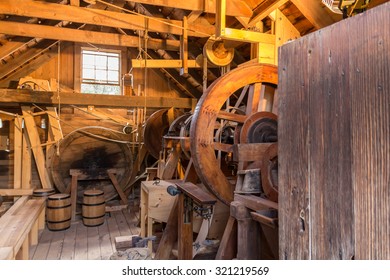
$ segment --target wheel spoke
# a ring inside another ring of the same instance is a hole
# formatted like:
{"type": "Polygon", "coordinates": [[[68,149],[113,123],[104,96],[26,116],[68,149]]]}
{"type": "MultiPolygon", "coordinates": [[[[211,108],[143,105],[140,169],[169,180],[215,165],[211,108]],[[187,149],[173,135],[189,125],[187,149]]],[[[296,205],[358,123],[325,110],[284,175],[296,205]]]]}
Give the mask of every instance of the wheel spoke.
{"type": "Polygon", "coordinates": [[[239,123],[244,123],[247,117],[244,115],[242,115],[231,113],[221,110],[218,114],[218,118],[225,120],[231,121],[239,123]]]}
{"type": "MultiPolygon", "coordinates": [[[[243,88],[241,93],[237,101],[236,102],[234,107],[236,108],[240,108],[239,107],[243,100],[248,90],[249,86],[250,85],[245,85],[243,88]]],[[[233,111],[232,111],[233,113],[235,112],[233,111]]]]}
{"type": "Polygon", "coordinates": [[[233,152],[233,145],[229,144],[222,143],[218,142],[214,142],[213,145],[214,145],[214,149],[220,151],[230,153],[228,152],[233,152]]]}
{"type": "Polygon", "coordinates": [[[252,85],[250,85],[249,90],[247,101],[246,111],[246,115],[248,116],[255,112],[259,111],[258,110],[262,95],[263,91],[263,88],[262,83],[256,83],[252,85]]]}
{"type": "Polygon", "coordinates": [[[259,105],[259,111],[263,111],[272,112],[273,110],[273,105],[275,90],[275,88],[267,85],[268,86],[264,86],[264,93],[261,101],[259,105]]]}

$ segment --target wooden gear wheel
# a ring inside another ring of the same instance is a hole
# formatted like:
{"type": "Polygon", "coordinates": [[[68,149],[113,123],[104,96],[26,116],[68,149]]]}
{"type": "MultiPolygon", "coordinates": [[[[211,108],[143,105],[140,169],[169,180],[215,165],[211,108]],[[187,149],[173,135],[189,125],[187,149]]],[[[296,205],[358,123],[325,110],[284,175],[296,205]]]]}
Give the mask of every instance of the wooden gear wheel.
{"type": "Polygon", "coordinates": [[[265,96],[266,88],[273,90],[272,97],[277,85],[278,78],[276,66],[261,64],[253,64],[234,69],[218,79],[208,88],[199,101],[195,109],[192,120],[190,129],[191,141],[191,153],[194,165],[198,175],[205,186],[223,202],[228,205],[233,199],[235,185],[227,178],[226,174],[221,168],[221,157],[219,157],[221,151],[228,153],[232,151],[232,145],[215,141],[215,132],[216,126],[224,125],[228,122],[237,126],[242,126],[248,118],[253,114],[264,110],[262,106],[266,100],[265,96]],[[244,103],[246,115],[242,115],[238,114],[239,108],[241,108],[244,103]]]}
{"type": "Polygon", "coordinates": [[[262,186],[265,194],[271,201],[278,202],[278,143],[274,143],[265,151],[263,159],[261,163],[261,174],[262,186]]]}
{"type": "Polygon", "coordinates": [[[217,66],[225,66],[230,64],[234,57],[234,49],[232,48],[225,48],[223,40],[219,39],[218,40],[212,37],[207,40],[207,41],[204,47],[204,51],[203,52],[204,54],[211,63],[217,66]]]}
{"type": "Polygon", "coordinates": [[[169,130],[170,126],[174,119],[183,114],[182,112],[176,109],[162,109],[153,113],[146,121],[143,134],[144,144],[146,148],[150,155],[154,157],[155,159],[159,159],[160,152],[162,149],[162,142],[163,136],[167,134],[169,130]],[[168,114],[172,113],[171,118],[168,114]]]}
{"type": "Polygon", "coordinates": [[[240,143],[262,143],[277,142],[277,116],[270,112],[256,112],[248,117],[240,130],[240,143]]]}

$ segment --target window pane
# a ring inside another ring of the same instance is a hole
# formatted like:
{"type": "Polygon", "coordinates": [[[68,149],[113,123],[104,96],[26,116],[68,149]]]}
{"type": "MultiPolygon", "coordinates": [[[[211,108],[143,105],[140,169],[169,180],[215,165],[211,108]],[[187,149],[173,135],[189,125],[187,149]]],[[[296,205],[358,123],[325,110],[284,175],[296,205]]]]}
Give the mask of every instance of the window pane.
{"type": "Polygon", "coordinates": [[[83,71],[83,80],[86,79],[92,79],[96,78],[94,76],[94,70],[92,69],[84,68],[83,71]]]}
{"type": "Polygon", "coordinates": [[[108,69],[111,70],[119,70],[119,59],[116,57],[109,57],[108,60],[108,69]]]}
{"type": "Polygon", "coordinates": [[[108,71],[108,81],[110,82],[114,82],[118,83],[119,82],[119,78],[118,74],[120,74],[116,71],[108,71]]]}
{"type": "Polygon", "coordinates": [[[94,57],[95,56],[91,55],[84,54],[83,57],[83,66],[93,66],[94,64],[94,57]]]}
{"type": "Polygon", "coordinates": [[[96,80],[101,81],[106,81],[107,79],[107,72],[103,70],[96,70],[96,80]]]}
{"type": "Polygon", "coordinates": [[[97,57],[96,55],[95,62],[96,60],[96,65],[97,69],[106,69],[107,67],[107,57],[105,56],[98,55],[97,57]]]}

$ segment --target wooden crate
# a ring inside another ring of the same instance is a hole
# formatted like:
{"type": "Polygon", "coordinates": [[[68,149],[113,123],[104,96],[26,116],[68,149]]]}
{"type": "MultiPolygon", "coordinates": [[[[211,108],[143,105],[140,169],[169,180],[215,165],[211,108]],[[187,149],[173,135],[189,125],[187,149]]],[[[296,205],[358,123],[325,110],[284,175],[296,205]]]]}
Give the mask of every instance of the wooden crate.
{"type": "Polygon", "coordinates": [[[378,7],[318,31],[281,47],[279,59],[279,121],[278,125],[279,159],[279,194],[280,258],[285,259],[390,259],[390,190],[389,186],[390,176],[390,54],[390,3],[386,3],[378,7]]]}

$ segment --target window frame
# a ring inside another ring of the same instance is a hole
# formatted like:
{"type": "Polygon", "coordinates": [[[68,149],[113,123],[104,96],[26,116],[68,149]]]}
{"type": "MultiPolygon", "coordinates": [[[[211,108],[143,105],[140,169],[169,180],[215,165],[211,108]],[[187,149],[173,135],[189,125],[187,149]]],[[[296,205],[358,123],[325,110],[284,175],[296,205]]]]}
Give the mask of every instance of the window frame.
{"type": "MultiPolygon", "coordinates": [[[[123,79],[122,81],[123,74],[127,72],[128,65],[127,60],[128,50],[124,47],[101,47],[103,48],[92,47],[89,45],[80,43],[75,45],[75,50],[74,48],[75,53],[74,68],[74,90],[81,93],[81,84],[83,83],[82,78],[83,65],[82,56],[82,51],[85,50],[94,51],[98,52],[98,51],[110,53],[119,53],[119,83],[120,91],[119,95],[124,95],[123,88],[123,79]]],[[[104,85],[111,85],[109,84],[101,84],[104,85]]],[[[102,94],[105,95],[112,95],[110,94],[102,94]]],[[[84,94],[89,94],[88,92],[84,94]]]]}

